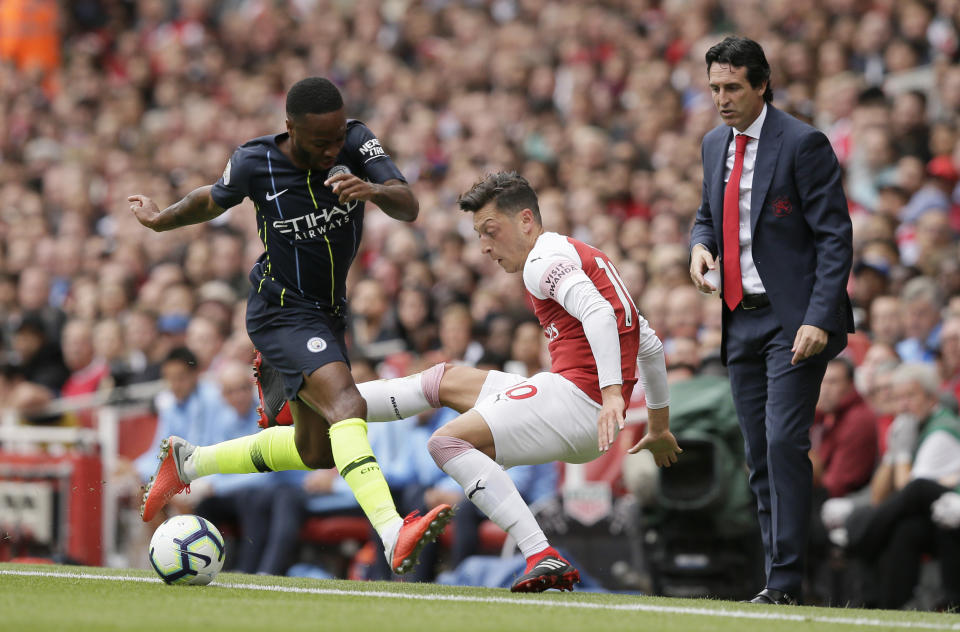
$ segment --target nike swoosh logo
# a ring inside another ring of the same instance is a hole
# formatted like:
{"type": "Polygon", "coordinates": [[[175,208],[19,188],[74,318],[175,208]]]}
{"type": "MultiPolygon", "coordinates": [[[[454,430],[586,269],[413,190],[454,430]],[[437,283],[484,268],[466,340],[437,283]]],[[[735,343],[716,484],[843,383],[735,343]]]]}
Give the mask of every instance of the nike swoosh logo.
{"type": "Polygon", "coordinates": [[[283,189],[285,190],[280,191],[275,194],[266,193],[266,200],[268,201],[272,201],[289,190],[287,189],[283,189]]]}
{"type": "Polygon", "coordinates": [[[531,263],[542,259],[542,257],[537,257],[530,260],[531,263]]]}
{"type": "Polygon", "coordinates": [[[180,455],[182,445],[178,443],[174,443],[172,447],[174,462],[178,475],[182,483],[183,480],[182,461],[180,455]]]}
{"type": "Polygon", "coordinates": [[[205,568],[210,565],[212,559],[208,556],[184,549],[181,549],[181,553],[185,553],[186,555],[191,556],[197,558],[203,562],[205,568]]]}
{"type": "Polygon", "coordinates": [[[485,489],[487,488],[480,485],[480,481],[478,481],[474,489],[469,492],[468,495],[468,500],[471,499],[474,494],[481,490],[485,489]]]}

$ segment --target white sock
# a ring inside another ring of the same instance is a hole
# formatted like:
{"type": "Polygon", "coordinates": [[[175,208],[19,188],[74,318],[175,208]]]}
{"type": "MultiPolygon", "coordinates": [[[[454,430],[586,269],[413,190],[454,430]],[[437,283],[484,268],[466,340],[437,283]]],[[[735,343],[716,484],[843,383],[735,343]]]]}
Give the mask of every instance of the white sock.
{"type": "Polygon", "coordinates": [[[367,413],[366,422],[382,422],[403,419],[431,409],[431,405],[424,394],[421,382],[421,373],[405,377],[364,382],[356,385],[367,404],[367,413]]]}
{"type": "Polygon", "coordinates": [[[389,523],[380,530],[378,530],[378,534],[383,542],[388,561],[392,564],[392,552],[393,547],[396,543],[397,537],[403,524],[403,519],[399,518],[389,523]]]}
{"type": "Polygon", "coordinates": [[[529,508],[523,500],[509,476],[498,464],[477,449],[470,449],[450,459],[441,468],[462,486],[468,498],[485,514],[515,540],[522,554],[527,557],[544,550],[549,546],[546,538],[529,508]]]}

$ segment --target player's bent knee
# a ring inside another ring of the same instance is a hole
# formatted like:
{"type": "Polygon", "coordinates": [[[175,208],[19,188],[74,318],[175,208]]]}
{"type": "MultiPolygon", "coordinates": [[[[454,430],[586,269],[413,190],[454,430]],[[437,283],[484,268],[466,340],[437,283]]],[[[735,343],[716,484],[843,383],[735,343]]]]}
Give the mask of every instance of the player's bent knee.
{"type": "Polygon", "coordinates": [[[439,430],[431,436],[427,444],[428,450],[438,467],[443,467],[443,465],[452,459],[474,448],[472,444],[465,440],[460,438],[443,434],[439,430]]]}
{"type": "Polygon", "coordinates": [[[299,450],[301,459],[308,468],[315,469],[331,469],[335,467],[335,463],[332,454],[326,453],[320,453],[308,450],[306,452],[299,450]]]}
{"type": "Polygon", "coordinates": [[[304,465],[312,469],[329,469],[335,467],[334,459],[328,437],[321,437],[318,439],[308,435],[303,441],[298,437],[296,444],[297,450],[304,465]]]}

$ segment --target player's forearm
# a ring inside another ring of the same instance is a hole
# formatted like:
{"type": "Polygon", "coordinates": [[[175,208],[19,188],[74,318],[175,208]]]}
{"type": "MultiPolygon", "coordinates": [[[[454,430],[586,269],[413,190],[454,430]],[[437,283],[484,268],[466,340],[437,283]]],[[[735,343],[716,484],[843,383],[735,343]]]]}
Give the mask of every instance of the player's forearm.
{"type": "Polygon", "coordinates": [[[648,409],[657,409],[669,406],[670,396],[665,360],[662,342],[649,328],[645,328],[645,332],[642,336],[637,358],[638,372],[638,377],[645,394],[648,409]]]}
{"type": "Polygon", "coordinates": [[[396,220],[411,222],[417,218],[419,211],[419,203],[409,186],[397,181],[390,183],[375,185],[375,192],[370,201],[374,203],[388,215],[396,220]]]}
{"type": "Polygon", "coordinates": [[[616,405],[623,409],[625,408],[625,403],[623,397],[622,388],[622,384],[612,384],[601,388],[601,402],[603,406],[616,405]]]}
{"type": "Polygon", "coordinates": [[[194,190],[187,194],[184,198],[160,212],[157,216],[151,228],[159,232],[170,230],[183,226],[205,222],[220,215],[224,210],[214,202],[210,193],[213,186],[209,185],[194,190]]]}
{"type": "Polygon", "coordinates": [[[658,435],[669,431],[669,405],[661,408],[648,408],[648,434],[658,435]]]}

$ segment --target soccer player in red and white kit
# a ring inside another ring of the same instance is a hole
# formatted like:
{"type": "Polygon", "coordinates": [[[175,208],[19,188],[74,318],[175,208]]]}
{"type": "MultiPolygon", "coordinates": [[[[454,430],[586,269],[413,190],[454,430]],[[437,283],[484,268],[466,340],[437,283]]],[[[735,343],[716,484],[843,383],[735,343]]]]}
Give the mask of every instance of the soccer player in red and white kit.
{"type": "Polygon", "coordinates": [[[515,592],[539,592],[549,588],[572,589],[580,574],[552,547],[503,468],[556,461],[579,463],[590,461],[609,449],[624,423],[626,406],[638,377],[645,391],[649,420],[645,436],[628,451],[651,450],[658,466],[669,466],[681,451],[669,428],[669,395],[662,344],[635,307],[610,259],[602,252],[574,239],[543,230],[536,194],[525,179],[515,173],[498,173],[485,177],[459,198],[460,209],[473,213],[481,249],[509,273],[521,272],[536,314],[550,342],[551,371],[529,377],[442,363],[413,376],[358,384],[368,407],[368,421],[387,421],[408,417],[431,407],[448,406],[463,413],[433,435],[427,445],[438,466],[460,484],[471,501],[514,538],[527,561],[526,572],[510,588],[515,592]]]}

